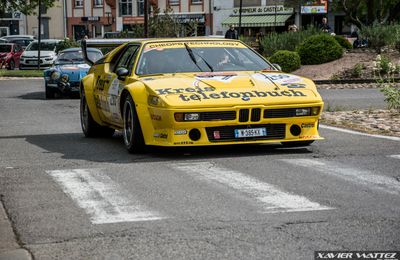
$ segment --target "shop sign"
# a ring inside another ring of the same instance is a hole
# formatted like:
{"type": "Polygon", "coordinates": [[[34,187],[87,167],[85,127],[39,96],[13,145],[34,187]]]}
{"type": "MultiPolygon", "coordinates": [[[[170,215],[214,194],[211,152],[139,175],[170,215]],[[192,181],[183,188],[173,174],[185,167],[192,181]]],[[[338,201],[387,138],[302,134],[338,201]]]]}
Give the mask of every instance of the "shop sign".
{"type": "Polygon", "coordinates": [[[88,17],[81,17],[81,21],[86,22],[96,22],[100,21],[100,17],[98,16],[92,16],[88,17]]]}
{"type": "MultiPolygon", "coordinates": [[[[294,12],[294,8],[286,7],[282,5],[274,5],[272,6],[266,6],[250,7],[246,7],[242,8],[242,15],[256,15],[273,14],[277,13],[280,14],[284,13],[285,14],[294,12]]],[[[233,10],[233,14],[235,15],[239,15],[239,8],[234,8],[233,10]]]]}
{"type": "Polygon", "coordinates": [[[129,16],[131,17],[123,17],[123,24],[140,24],[144,23],[144,17],[142,16],[133,17],[129,16]]]}
{"type": "Polygon", "coordinates": [[[301,14],[326,14],[328,9],[328,0],[312,0],[314,1],[309,1],[305,4],[301,6],[301,14]]]}

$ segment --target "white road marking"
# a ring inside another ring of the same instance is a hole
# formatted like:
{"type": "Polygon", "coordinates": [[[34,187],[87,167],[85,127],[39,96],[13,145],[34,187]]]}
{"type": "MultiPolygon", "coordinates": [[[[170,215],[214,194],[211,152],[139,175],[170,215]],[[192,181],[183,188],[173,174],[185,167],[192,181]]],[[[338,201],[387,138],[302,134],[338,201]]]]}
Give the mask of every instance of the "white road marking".
{"type": "Polygon", "coordinates": [[[388,157],[396,159],[400,159],[400,155],[389,155],[388,157]]]}
{"type": "Polygon", "coordinates": [[[257,200],[262,206],[263,212],[267,213],[288,212],[305,211],[328,210],[333,208],[323,206],[315,202],[313,202],[302,196],[292,194],[285,192],[270,184],[255,179],[240,172],[217,166],[212,163],[206,162],[199,162],[195,163],[182,163],[171,165],[172,168],[188,173],[192,174],[196,177],[209,182],[216,182],[228,186],[257,200]]]}
{"type": "Polygon", "coordinates": [[[46,171],[56,182],[60,184],[64,192],[70,196],[81,208],[85,210],[90,217],[93,224],[100,224],[125,222],[156,220],[163,218],[157,213],[151,212],[147,210],[136,201],[135,202],[123,195],[128,193],[122,190],[112,179],[98,170],[76,169],[70,170],[62,170],[46,171]]]}
{"type": "Polygon", "coordinates": [[[319,127],[323,129],[325,129],[342,132],[350,134],[363,136],[377,138],[385,139],[395,141],[400,141],[400,137],[388,136],[372,134],[369,134],[351,130],[336,127],[324,125],[321,124],[319,127]]]}
{"type": "Polygon", "coordinates": [[[312,159],[281,159],[281,161],[298,166],[306,167],[326,174],[330,174],[343,179],[349,181],[367,186],[372,189],[382,191],[393,194],[398,195],[400,194],[400,183],[396,180],[387,176],[377,175],[365,170],[361,170],[340,165],[334,163],[326,162],[321,161],[312,159]]]}

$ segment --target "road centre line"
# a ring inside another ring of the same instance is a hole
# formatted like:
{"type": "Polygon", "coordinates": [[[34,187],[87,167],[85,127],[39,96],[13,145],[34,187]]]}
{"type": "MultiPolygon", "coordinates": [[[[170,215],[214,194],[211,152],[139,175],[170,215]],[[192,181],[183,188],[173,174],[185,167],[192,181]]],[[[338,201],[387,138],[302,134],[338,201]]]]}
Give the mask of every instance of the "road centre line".
{"type": "Polygon", "coordinates": [[[324,162],[320,160],[310,159],[281,159],[279,160],[293,165],[309,168],[313,170],[327,174],[333,175],[342,179],[367,186],[372,189],[382,191],[393,194],[398,195],[400,194],[400,185],[398,181],[393,178],[388,177],[380,175],[376,175],[370,172],[365,170],[361,170],[329,162],[324,162]]]}
{"type": "Polygon", "coordinates": [[[263,213],[293,212],[304,211],[329,210],[333,208],[323,206],[318,203],[310,201],[305,197],[288,193],[279,189],[275,186],[261,181],[237,171],[217,166],[213,163],[205,162],[198,162],[194,163],[180,163],[171,165],[170,167],[183,172],[192,174],[194,176],[206,182],[216,182],[225,186],[227,186],[256,200],[261,204],[263,213]]]}
{"type": "Polygon", "coordinates": [[[64,192],[70,196],[79,206],[87,212],[93,224],[102,224],[124,222],[145,221],[163,219],[158,213],[148,211],[138,202],[126,197],[127,191],[123,191],[121,187],[110,178],[99,170],[93,169],[73,169],[71,170],[62,170],[46,171],[62,188],[64,192]]]}
{"type": "Polygon", "coordinates": [[[350,134],[363,136],[377,138],[385,139],[395,141],[400,141],[400,137],[388,136],[373,134],[369,134],[347,129],[330,126],[325,125],[321,124],[319,127],[323,129],[325,129],[342,132],[350,134]]]}

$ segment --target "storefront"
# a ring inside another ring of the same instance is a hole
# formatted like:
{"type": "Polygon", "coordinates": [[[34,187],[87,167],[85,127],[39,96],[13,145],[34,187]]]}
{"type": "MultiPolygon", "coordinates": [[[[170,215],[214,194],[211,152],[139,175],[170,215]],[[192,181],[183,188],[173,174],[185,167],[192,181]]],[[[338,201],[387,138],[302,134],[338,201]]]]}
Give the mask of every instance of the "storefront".
{"type": "MultiPolygon", "coordinates": [[[[328,11],[328,0],[314,0],[312,1],[308,1],[304,3],[301,7],[301,23],[302,27],[306,28],[310,26],[313,26],[318,28],[322,23],[322,18],[327,17],[328,11]]],[[[331,27],[334,27],[331,25],[330,23],[331,27]]]]}
{"type": "Polygon", "coordinates": [[[23,33],[25,32],[23,31],[21,33],[20,27],[24,24],[21,24],[22,20],[22,14],[19,12],[13,12],[11,13],[0,13],[0,37],[8,35],[17,35],[23,33]]]}
{"type": "MultiPolygon", "coordinates": [[[[242,16],[241,20],[242,34],[246,37],[254,37],[258,34],[265,34],[269,32],[274,31],[279,32],[286,31],[289,25],[294,24],[294,9],[285,7],[282,5],[267,6],[251,7],[242,8],[242,16]]],[[[222,25],[227,28],[231,25],[234,25],[235,27],[239,27],[239,8],[234,8],[231,15],[222,22],[222,25]]]]}
{"type": "Polygon", "coordinates": [[[113,20],[107,17],[93,16],[83,16],[85,17],[80,17],[68,18],[69,22],[69,25],[72,30],[72,37],[76,40],[80,40],[87,36],[90,38],[102,38],[105,32],[113,31],[111,27],[113,20]]]}

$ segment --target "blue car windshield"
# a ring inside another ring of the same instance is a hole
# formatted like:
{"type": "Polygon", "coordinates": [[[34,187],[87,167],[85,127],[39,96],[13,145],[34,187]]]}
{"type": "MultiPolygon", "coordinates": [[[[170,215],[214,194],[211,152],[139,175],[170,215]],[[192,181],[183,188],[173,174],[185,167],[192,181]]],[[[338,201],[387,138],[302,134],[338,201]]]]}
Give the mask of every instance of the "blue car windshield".
{"type": "MultiPolygon", "coordinates": [[[[82,52],[81,50],[77,51],[72,51],[60,52],[57,57],[55,64],[81,64],[85,63],[82,52]]],[[[96,61],[100,59],[103,56],[101,52],[93,51],[88,51],[88,56],[92,61],[96,61]]]]}

